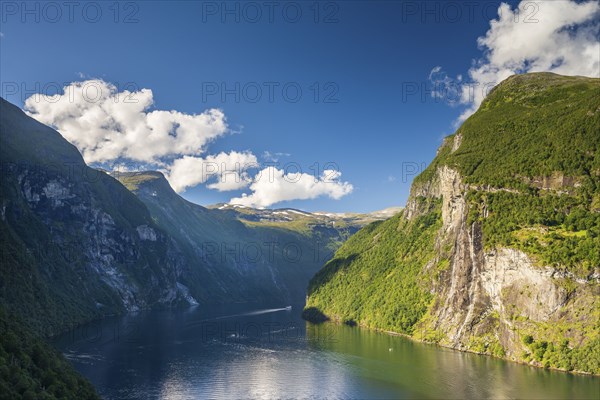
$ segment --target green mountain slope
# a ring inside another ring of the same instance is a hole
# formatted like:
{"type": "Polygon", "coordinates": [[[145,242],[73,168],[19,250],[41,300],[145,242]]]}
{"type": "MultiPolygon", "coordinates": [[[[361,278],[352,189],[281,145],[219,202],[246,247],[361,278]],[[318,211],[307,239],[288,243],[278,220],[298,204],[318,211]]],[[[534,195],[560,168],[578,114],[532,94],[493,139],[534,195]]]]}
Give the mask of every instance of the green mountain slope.
{"type": "Polygon", "coordinates": [[[352,325],[357,321],[368,327],[406,333],[412,333],[414,325],[423,315],[431,299],[426,283],[419,274],[423,264],[433,257],[435,235],[441,224],[439,202],[433,202],[430,212],[411,221],[406,220],[401,214],[382,222],[377,222],[369,225],[350,238],[336,253],[334,258],[311,282],[309,288],[311,307],[326,308],[328,314],[341,317],[344,322],[352,325]]]}
{"type": "Polygon", "coordinates": [[[487,97],[478,111],[444,142],[430,166],[414,181],[407,206],[401,215],[365,228],[343,245],[332,260],[311,280],[307,307],[313,313],[344,321],[351,320],[368,327],[408,334],[415,338],[459,349],[495,355],[542,366],[600,374],[600,153],[600,80],[541,73],[513,76],[496,87],[487,97]]]}
{"type": "MultiPolygon", "coordinates": [[[[457,169],[468,184],[488,184],[494,186],[515,188],[542,187],[541,178],[559,174],[563,176],[583,178],[600,169],[600,156],[596,152],[600,139],[598,132],[598,104],[600,96],[597,78],[569,77],[548,73],[534,73],[510,77],[492,90],[482,104],[476,114],[470,117],[448,140],[455,140],[457,147],[443,148],[427,170],[415,180],[416,184],[430,179],[438,165],[447,165],[457,169]]],[[[555,180],[555,187],[560,184],[555,180]]]]}

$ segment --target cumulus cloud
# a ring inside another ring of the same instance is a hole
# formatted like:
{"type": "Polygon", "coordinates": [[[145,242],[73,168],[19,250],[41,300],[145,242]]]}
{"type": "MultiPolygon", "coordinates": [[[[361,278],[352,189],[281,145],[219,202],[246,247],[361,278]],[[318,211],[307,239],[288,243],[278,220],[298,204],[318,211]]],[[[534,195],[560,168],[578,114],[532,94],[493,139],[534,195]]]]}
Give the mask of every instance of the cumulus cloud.
{"type": "MultiPolygon", "coordinates": [[[[63,93],[50,96],[36,94],[25,100],[25,109],[28,114],[41,122],[54,127],[69,141],[78,148],[88,163],[121,171],[157,169],[164,173],[174,190],[182,192],[191,187],[203,184],[208,188],[219,191],[229,191],[249,189],[250,193],[230,201],[234,203],[264,207],[286,200],[311,199],[322,196],[338,199],[352,191],[352,185],[347,182],[340,182],[340,172],[328,170],[316,179],[312,175],[300,173],[287,173],[275,167],[264,168],[251,151],[234,151],[209,154],[208,147],[214,140],[230,132],[224,113],[217,109],[210,109],[197,114],[188,114],[175,111],[153,110],[153,92],[148,89],[119,91],[114,85],[99,79],[91,79],[72,83],[63,88],[63,93]]],[[[270,163],[290,153],[273,153],[266,151],[262,158],[270,163]]]]}
{"type": "Polygon", "coordinates": [[[215,189],[219,191],[227,191],[243,189],[249,185],[252,179],[250,174],[252,170],[260,168],[256,156],[249,152],[237,152],[233,151],[229,153],[222,152],[216,155],[209,155],[205,157],[201,157],[185,156],[174,161],[170,169],[167,173],[167,177],[174,190],[179,192],[202,183],[211,182],[206,186],[211,189],[215,189]]]}
{"type": "Polygon", "coordinates": [[[102,80],[88,80],[81,82],[75,82],[63,88],[63,93],[52,96],[33,95],[26,100],[25,109],[33,117],[41,122],[55,127],[61,134],[81,151],[86,162],[91,163],[105,162],[121,158],[154,163],[169,157],[200,154],[208,143],[227,132],[227,125],[224,113],[217,109],[210,109],[198,114],[187,114],[175,111],[149,110],[153,103],[153,92],[147,88],[135,91],[124,90],[119,92],[115,86],[102,80]]]}
{"type": "Polygon", "coordinates": [[[542,2],[533,2],[524,0],[514,9],[502,2],[498,10],[498,18],[490,21],[490,27],[485,36],[479,37],[477,43],[484,53],[483,58],[474,61],[466,79],[461,76],[452,79],[445,75],[441,67],[437,66],[431,71],[430,78],[437,88],[443,87],[444,94],[440,94],[440,90],[435,91],[433,95],[437,97],[452,97],[455,93],[457,102],[468,106],[459,118],[459,123],[475,112],[491,88],[513,74],[532,72],[552,72],[565,75],[578,75],[594,77],[600,77],[600,43],[598,33],[600,26],[600,3],[596,1],[577,2],[570,0],[561,0],[542,2]]]}
{"type": "Polygon", "coordinates": [[[237,163],[256,163],[256,157],[248,152],[234,152],[203,156],[209,143],[228,132],[225,114],[219,109],[210,109],[198,114],[187,114],[176,111],[150,110],[154,103],[152,91],[148,89],[119,91],[114,85],[99,79],[92,79],[65,85],[62,94],[48,96],[37,94],[30,97],[25,101],[25,109],[29,115],[44,123],[55,127],[63,136],[80,150],[87,163],[104,165],[113,161],[112,167],[121,170],[158,169],[165,173],[174,189],[179,192],[197,184],[210,182],[209,187],[219,190],[235,190],[248,186],[247,177],[244,173],[228,173],[221,176],[221,172],[236,168],[237,163]]]}
{"type": "Polygon", "coordinates": [[[353,188],[352,184],[340,180],[341,174],[339,171],[331,170],[325,170],[320,176],[316,177],[313,175],[299,172],[295,173],[285,173],[285,170],[270,166],[261,170],[255,177],[253,182],[250,186],[251,194],[244,194],[240,197],[231,199],[230,203],[244,205],[254,207],[267,207],[279,202],[292,200],[305,199],[313,199],[322,196],[326,196],[333,199],[338,199],[352,192],[353,188]]]}

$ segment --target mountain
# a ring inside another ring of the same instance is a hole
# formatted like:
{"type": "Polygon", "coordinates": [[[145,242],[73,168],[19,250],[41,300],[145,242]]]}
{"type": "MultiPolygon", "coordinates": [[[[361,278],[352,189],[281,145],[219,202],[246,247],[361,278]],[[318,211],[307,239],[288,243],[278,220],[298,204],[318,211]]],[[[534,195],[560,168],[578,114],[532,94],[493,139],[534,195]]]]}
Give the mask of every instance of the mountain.
{"type": "Polygon", "coordinates": [[[174,192],[161,172],[143,172],[113,173],[114,177],[134,193],[147,207],[154,221],[172,237],[187,260],[186,267],[181,280],[199,302],[252,302],[263,301],[300,302],[305,299],[307,282],[331,256],[341,243],[367,223],[382,218],[365,214],[342,215],[338,214],[312,213],[292,209],[260,210],[238,205],[219,204],[208,208],[189,202],[174,192]],[[201,260],[202,268],[197,265],[201,260]]]}
{"type": "Polygon", "coordinates": [[[57,132],[29,117],[17,107],[0,98],[0,164],[2,176],[0,190],[0,398],[97,398],[95,392],[43,338],[107,315],[150,308],[236,302],[288,302],[304,300],[308,281],[348,237],[366,224],[382,217],[359,214],[345,215],[318,215],[295,210],[274,211],[245,209],[243,213],[229,207],[207,208],[188,202],[174,192],[162,174],[157,172],[131,173],[112,176],[106,172],[88,167],[78,151],[57,132]]]}
{"type": "Polygon", "coordinates": [[[368,225],[347,241],[311,281],[305,316],[314,320],[332,319],[375,329],[406,334],[416,339],[462,350],[483,353],[540,366],[600,374],[600,152],[600,79],[567,77],[546,73],[511,76],[491,91],[479,108],[454,134],[445,139],[431,165],[414,180],[405,210],[390,219],[368,225]]]}
{"type": "Polygon", "coordinates": [[[2,99],[0,105],[0,156],[2,171],[0,202],[0,248],[2,252],[2,268],[0,272],[0,301],[10,311],[20,316],[36,331],[45,335],[55,334],[73,325],[105,315],[161,305],[190,304],[190,299],[185,288],[179,281],[182,261],[173,242],[154,222],[145,205],[117,181],[105,173],[88,167],[75,147],[68,143],[59,133],[27,116],[18,108],[2,99]]]}

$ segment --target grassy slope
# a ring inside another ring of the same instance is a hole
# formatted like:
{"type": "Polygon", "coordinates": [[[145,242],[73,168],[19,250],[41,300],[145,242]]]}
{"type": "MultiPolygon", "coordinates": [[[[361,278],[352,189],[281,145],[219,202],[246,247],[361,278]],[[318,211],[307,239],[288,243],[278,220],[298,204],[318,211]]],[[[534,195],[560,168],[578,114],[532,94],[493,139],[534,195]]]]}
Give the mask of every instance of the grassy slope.
{"type": "Polygon", "coordinates": [[[538,265],[549,265],[567,270],[581,277],[591,274],[600,264],[600,136],[600,80],[591,78],[567,77],[547,73],[513,76],[492,91],[476,113],[464,123],[450,139],[457,135],[462,136],[462,144],[454,153],[450,152],[450,146],[445,146],[427,169],[414,181],[417,185],[430,180],[439,165],[448,165],[458,170],[468,184],[480,187],[484,185],[513,190],[491,193],[474,190],[469,193],[470,222],[481,221],[486,247],[507,246],[521,249],[534,257],[538,265]],[[488,215],[482,218],[484,204],[488,215]]]}
{"type": "Polygon", "coordinates": [[[548,73],[512,76],[492,90],[477,112],[466,121],[454,135],[462,135],[462,144],[454,153],[446,151],[435,158],[425,172],[415,179],[415,184],[430,179],[439,165],[449,165],[459,170],[467,183],[480,184],[490,184],[497,187],[527,188],[523,177],[549,176],[557,170],[568,176],[584,177],[600,173],[600,155],[597,151],[600,141],[598,131],[600,120],[600,80],[591,78],[566,77],[548,73]]]}
{"type": "Polygon", "coordinates": [[[580,77],[563,77],[552,74],[535,74],[530,76],[514,76],[493,91],[477,113],[466,122],[457,133],[463,136],[462,146],[444,160],[437,161],[457,167],[468,183],[515,189],[519,192],[470,193],[470,221],[481,221],[486,247],[501,245],[519,248],[533,256],[539,265],[549,265],[568,270],[581,277],[587,276],[600,266],[600,214],[596,205],[600,195],[600,80],[580,77]],[[483,219],[481,212],[484,204],[487,208],[488,216],[483,219]],[[534,183],[546,180],[546,185],[534,183]]]}
{"type": "MultiPolygon", "coordinates": [[[[563,77],[552,74],[531,74],[512,77],[493,90],[477,112],[462,125],[455,134],[448,138],[431,165],[415,180],[414,185],[425,185],[434,178],[438,166],[447,165],[458,170],[472,189],[467,195],[469,223],[480,223],[485,247],[509,246],[521,249],[530,255],[538,266],[550,265],[584,279],[600,269],[600,133],[600,79],[563,77]],[[463,144],[454,152],[450,151],[455,135],[460,135],[463,144]],[[505,190],[481,190],[485,186],[505,190]]],[[[427,317],[428,287],[417,284],[442,265],[424,269],[431,257],[436,227],[422,228],[395,217],[383,223],[367,226],[341,247],[334,258],[311,281],[308,307],[316,307],[327,315],[344,320],[354,319],[367,326],[411,334],[418,319],[427,317]]],[[[543,335],[536,326],[531,332],[538,332],[523,359],[533,359],[547,366],[600,373],[600,325],[592,322],[586,327],[587,345],[575,350],[556,337],[562,329],[584,329],[578,326],[545,327],[543,335]]],[[[590,283],[592,293],[597,293],[597,284],[590,283]]],[[[591,319],[598,317],[599,312],[592,309],[591,319]]],[[[429,332],[432,341],[437,332],[429,332]]]]}

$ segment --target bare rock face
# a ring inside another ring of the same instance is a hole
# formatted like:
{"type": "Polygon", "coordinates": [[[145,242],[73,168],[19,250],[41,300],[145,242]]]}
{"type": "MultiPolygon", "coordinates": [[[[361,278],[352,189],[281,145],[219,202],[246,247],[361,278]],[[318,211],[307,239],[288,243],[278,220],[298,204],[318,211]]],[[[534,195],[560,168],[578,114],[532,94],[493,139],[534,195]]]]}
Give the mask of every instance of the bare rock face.
{"type": "Polygon", "coordinates": [[[442,199],[442,227],[438,235],[437,246],[440,250],[444,247],[450,247],[450,266],[441,276],[437,291],[435,303],[432,314],[435,318],[435,329],[443,331],[447,338],[448,344],[461,349],[466,347],[465,340],[478,322],[487,311],[489,303],[489,297],[483,288],[480,278],[483,266],[481,235],[478,229],[466,225],[466,201],[464,196],[465,188],[458,172],[445,166],[438,169],[436,180],[439,186],[437,192],[442,199]]]}
{"type": "MultiPolygon", "coordinates": [[[[594,286],[585,281],[571,280],[577,287],[569,293],[561,284],[565,278],[572,278],[552,268],[536,266],[527,254],[516,249],[500,248],[485,251],[479,223],[467,224],[468,211],[465,195],[470,188],[464,184],[458,172],[446,166],[438,167],[436,176],[429,182],[414,189],[407,205],[407,218],[413,218],[420,213],[418,197],[441,198],[443,223],[436,240],[437,256],[424,270],[446,258],[449,262],[447,269],[440,274],[438,281],[432,282],[433,304],[430,310],[431,317],[419,328],[441,332],[443,337],[439,343],[449,347],[480,352],[490,344],[500,344],[504,356],[519,360],[525,348],[521,341],[524,333],[549,331],[564,322],[572,323],[578,311],[597,299],[597,294],[593,296],[594,286]]],[[[574,343],[580,343],[583,339],[575,331],[562,332],[574,343]]]]}
{"type": "Polygon", "coordinates": [[[446,166],[442,166],[438,171],[439,187],[439,192],[442,199],[442,208],[443,234],[450,234],[457,233],[460,228],[463,227],[464,218],[466,214],[466,202],[464,196],[464,187],[458,172],[446,166]]]}
{"type": "Polygon", "coordinates": [[[135,228],[141,240],[145,240],[153,242],[157,240],[157,234],[154,229],[153,229],[147,225],[141,225],[135,228]]]}
{"type": "Polygon", "coordinates": [[[451,152],[455,152],[459,148],[462,143],[462,139],[463,137],[461,133],[458,133],[454,136],[453,140],[451,152]]]}
{"type": "Polygon", "coordinates": [[[567,292],[562,288],[555,285],[552,270],[541,270],[532,265],[531,261],[525,253],[513,249],[503,248],[498,251],[494,251],[484,256],[484,266],[481,276],[483,288],[490,297],[493,309],[506,315],[507,311],[504,305],[508,297],[518,305],[522,315],[527,318],[538,321],[548,321],[567,302],[567,292]],[[509,296],[509,292],[515,292],[513,296],[509,296]]]}
{"type": "MultiPolygon", "coordinates": [[[[176,280],[178,274],[174,264],[173,256],[166,256],[163,260],[164,265],[160,270],[148,271],[151,278],[144,283],[131,279],[129,270],[140,264],[145,269],[149,270],[145,260],[142,256],[144,242],[166,242],[166,238],[149,225],[145,224],[137,226],[135,232],[118,225],[111,214],[105,211],[93,197],[74,193],[69,190],[70,181],[58,178],[47,182],[41,191],[35,197],[45,200],[48,207],[41,204],[33,209],[52,224],[57,217],[57,210],[62,218],[76,224],[79,220],[82,227],[77,239],[71,239],[66,245],[71,247],[73,252],[80,251],[87,263],[88,268],[96,273],[99,279],[118,294],[125,309],[132,311],[148,307],[155,303],[169,304],[177,301],[179,292],[176,280]]],[[[31,181],[28,187],[41,186],[42,179],[37,183],[38,176],[24,178],[31,181]]],[[[182,300],[187,296],[180,296],[182,300]]],[[[60,236],[60,232],[55,232],[60,236]]]]}
{"type": "MultiPolygon", "coordinates": [[[[5,170],[4,179],[14,185],[14,191],[6,193],[2,201],[2,223],[4,229],[13,229],[18,234],[24,233],[21,240],[31,257],[32,276],[37,273],[44,278],[39,280],[35,291],[47,290],[50,296],[58,296],[68,292],[76,305],[75,312],[80,312],[82,321],[102,315],[125,311],[134,311],[158,305],[198,304],[185,286],[179,282],[181,275],[181,256],[166,235],[153,226],[150,217],[143,214],[144,208],[125,196],[130,193],[107,175],[102,183],[89,182],[64,174],[49,172],[42,168],[32,168],[27,165],[15,166],[5,170]],[[105,198],[114,198],[114,203],[106,205],[105,198]],[[132,214],[120,213],[122,209],[131,210],[132,214]]],[[[67,320],[72,310],[56,309],[57,324],[52,325],[44,320],[43,333],[54,334],[66,326],[60,319],[67,320]]],[[[12,294],[10,300],[19,301],[19,294],[12,294]]],[[[15,264],[11,259],[2,259],[3,263],[15,264]]],[[[23,298],[39,299],[24,293],[23,298]]],[[[33,309],[37,304],[29,304],[33,309]]]]}

